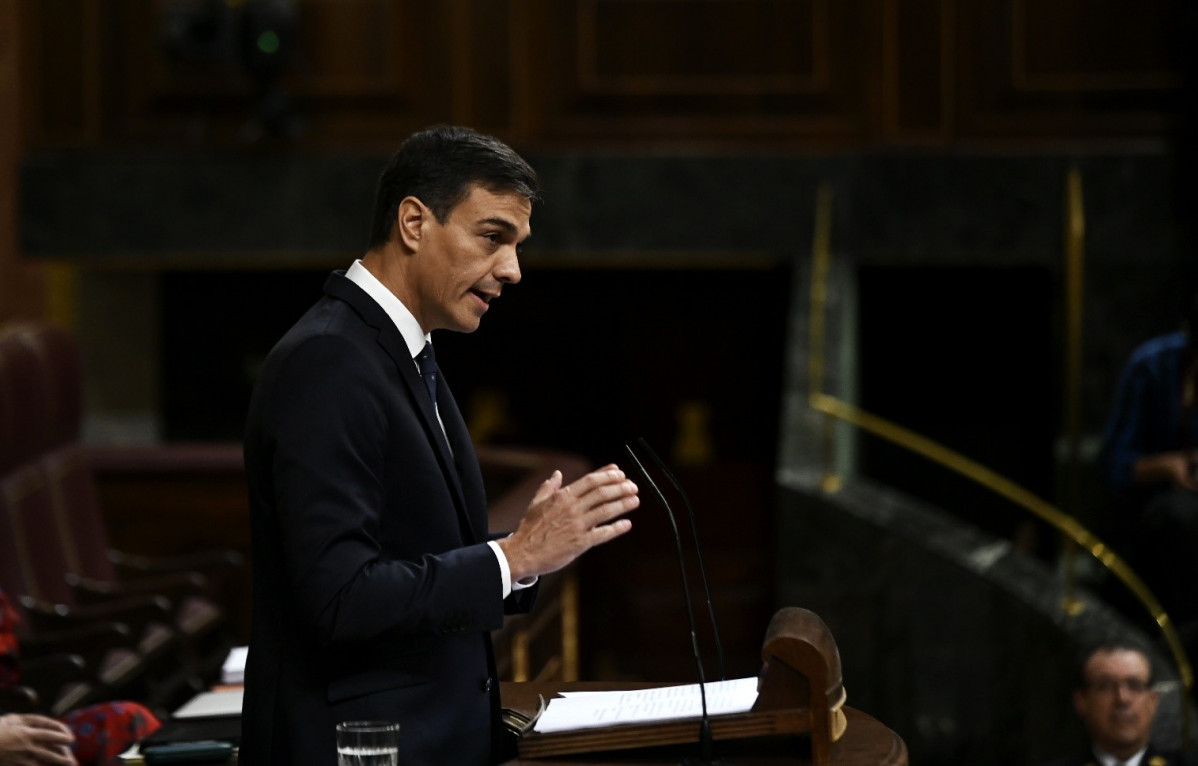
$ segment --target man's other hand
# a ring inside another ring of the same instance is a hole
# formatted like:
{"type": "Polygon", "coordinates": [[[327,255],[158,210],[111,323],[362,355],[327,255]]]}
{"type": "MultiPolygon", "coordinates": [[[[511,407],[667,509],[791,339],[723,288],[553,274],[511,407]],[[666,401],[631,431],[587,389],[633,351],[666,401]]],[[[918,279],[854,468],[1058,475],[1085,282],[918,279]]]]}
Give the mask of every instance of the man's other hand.
{"type": "Polygon", "coordinates": [[[557,471],[541,485],[516,531],[508,537],[498,542],[507,558],[513,582],[556,571],[566,566],[587,550],[628,532],[631,528],[631,520],[617,518],[639,506],[638,488],[616,465],[612,464],[591,473],[564,487],[561,473],[557,471]]]}
{"type": "Polygon", "coordinates": [[[1134,479],[1137,483],[1148,484],[1165,482],[1176,488],[1198,491],[1198,482],[1194,478],[1195,454],[1177,451],[1141,457],[1134,465],[1133,470],[1134,479]]]}
{"type": "Polygon", "coordinates": [[[0,763],[16,766],[73,766],[76,762],[70,751],[70,745],[75,738],[65,725],[53,719],[38,715],[23,715],[13,714],[0,717],[0,763]]]}

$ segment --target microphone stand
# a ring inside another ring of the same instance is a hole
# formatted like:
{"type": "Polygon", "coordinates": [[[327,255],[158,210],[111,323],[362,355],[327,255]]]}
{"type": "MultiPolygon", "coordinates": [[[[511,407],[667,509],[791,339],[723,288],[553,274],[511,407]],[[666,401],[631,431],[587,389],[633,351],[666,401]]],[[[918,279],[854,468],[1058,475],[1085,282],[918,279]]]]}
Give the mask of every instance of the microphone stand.
{"type": "Polygon", "coordinates": [[[672,528],[679,564],[684,593],[684,598],[692,643],[692,648],[698,673],[702,713],[700,732],[701,755],[699,760],[683,759],[682,764],[716,764],[720,762],[713,759],[713,742],[705,689],[705,675],[697,640],[696,629],[680,535],[673,511],[662,493],[630,446],[625,445],[625,449],[664,506],[672,528]]]}
{"type": "Polygon", "coordinates": [[[674,487],[682,498],[687,511],[692,533],[692,537],[712,629],[720,670],[720,681],[726,681],[724,653],[715,615],[707,574],[697,531],[696,516],[687,494],[674,474],[649,445],[643,437],[638,437],[638,443],[658,467],[674,487]]]}

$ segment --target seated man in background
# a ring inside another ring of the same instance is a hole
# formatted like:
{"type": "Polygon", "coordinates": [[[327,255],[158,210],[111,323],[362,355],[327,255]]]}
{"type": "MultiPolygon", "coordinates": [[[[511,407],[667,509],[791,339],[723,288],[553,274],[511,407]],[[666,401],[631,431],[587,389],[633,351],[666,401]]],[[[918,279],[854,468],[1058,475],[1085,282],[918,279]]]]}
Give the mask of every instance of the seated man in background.
{"type": "MultiPolygon", "coordinates": [[[[1114,519],[1111,535],[1122,544],[1117,549],[1144,580],[1185,635],[1187,626],[1198,626],[1198,602],[1190,596],[1198,580],[1198,481],[1196,477],[1196,387],[1198,362],[1198,296],[1194,297],[1181,330],[1148,340],[1134,351],[1122,374],[1115,404],[1106,429],[1100,465],[1108,483],[1114,519]]],[[[1187,648],[1194,648],[1191,636],[1187,648]]]]}
{"type": "Polygon", "coordinates": [[[1130,643],[1110,642],[1095,646],[1083,654],[1072,698],[1073,704],[1089,735],[1091,745],[1082,752],[1052,761],[1050,766],[1174,766],[1190,763],[1179,755],[1159,753],[1149,742],[1160,697],[1153,687],[1154,673],[1151,661],[1144,650],[1130,643]]]}

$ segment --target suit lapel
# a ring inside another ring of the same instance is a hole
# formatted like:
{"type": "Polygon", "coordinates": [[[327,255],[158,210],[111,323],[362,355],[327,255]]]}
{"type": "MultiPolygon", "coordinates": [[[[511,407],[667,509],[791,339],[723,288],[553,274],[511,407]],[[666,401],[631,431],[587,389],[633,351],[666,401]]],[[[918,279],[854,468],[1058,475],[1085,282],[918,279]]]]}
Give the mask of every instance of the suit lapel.
{"type": "MultiPolygon", "coordinates": [[[[457,467],[418,369],[399,330],[379,305],[341,272],[334,272],[325,283],[325,292],[350,304],[366,323],[378,331],[377,341],[395,365],[409,397],[415,403],[428,438],[436,453],[438,461],[451,492],[464,537],[469,544],[480,541],[477,529],[471,518],[457,467]]],[[[457,421],[461,422],[461,417],[452,401],[452,396],[446,396],[446,402],[450,403],[457,421]]],[[[439,401],[443,391],[448,392],[443,379],[438,390],[439,401]]],[[[444,419],[446,407],[443,402],[442,413],[444,419]]],[[[472,447],[468,456],[474,458],[472,447]]]]}
{"type": "Polygon", "coordinates": [[[478,461],[466,424],[442,371],[438,385],[438,399],[441,419],[445,427],[445,435],[448,439],[456,466],[456,473],[460,480],[465,499],[465,504],[476,539],[485,539],[488,533],[486,496],[478,461]]]}

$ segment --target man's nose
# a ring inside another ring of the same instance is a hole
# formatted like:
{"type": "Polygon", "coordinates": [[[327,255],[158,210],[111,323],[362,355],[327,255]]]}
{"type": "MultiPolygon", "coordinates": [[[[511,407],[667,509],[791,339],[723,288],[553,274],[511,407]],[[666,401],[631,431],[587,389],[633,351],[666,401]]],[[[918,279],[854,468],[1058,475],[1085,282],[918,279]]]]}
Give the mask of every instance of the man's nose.
{"type": "Polygon", "coordinates": [[[521,274],[518,257],[515,246],[504,247],[501,253],[500,259],[493,273],[496,279],[502,283],[513,284],[520,282],[521,274]]]}

